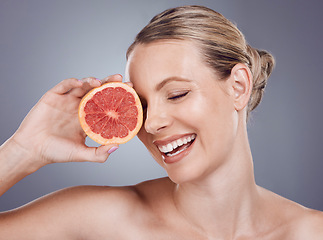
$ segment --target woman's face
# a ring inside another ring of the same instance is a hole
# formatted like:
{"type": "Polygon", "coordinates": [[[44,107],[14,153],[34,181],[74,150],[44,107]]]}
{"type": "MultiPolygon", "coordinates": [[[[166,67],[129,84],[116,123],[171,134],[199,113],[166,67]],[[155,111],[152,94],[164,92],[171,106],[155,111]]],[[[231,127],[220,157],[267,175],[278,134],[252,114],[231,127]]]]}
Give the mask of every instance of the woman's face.
{"type": "Polygon", "coordinates": [[[126,76],[133,84],[142,101],[145,113],[143,126],[137,135],[151,153],[157,162],[165,169],[172,180],[177,183],[181,183],[200,179],[209,175],[217,169],[228,157],[232,148],[237,129],[237,115],[233,102],[233,91],[229,81],[219,80],[214,72],[202,61],[198,49],[192,42],[180,40],[165,40],[136,46],[128,59],[126,76]]]}

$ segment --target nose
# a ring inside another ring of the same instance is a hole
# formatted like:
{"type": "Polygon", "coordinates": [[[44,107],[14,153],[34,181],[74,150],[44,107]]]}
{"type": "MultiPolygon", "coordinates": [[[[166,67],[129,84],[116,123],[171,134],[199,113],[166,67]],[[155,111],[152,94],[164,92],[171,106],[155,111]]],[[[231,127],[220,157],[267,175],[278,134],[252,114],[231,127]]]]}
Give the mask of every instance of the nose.
{"type": "Polygon", "coordinates": [[[171,117],[168,112],[166,108],[158,106],[149,106],[147,109],[146,116],[145,125],[144,123],[145,129],[146,131],[151,134],[155,134],[159,133],[171,125],[171,117]]]}

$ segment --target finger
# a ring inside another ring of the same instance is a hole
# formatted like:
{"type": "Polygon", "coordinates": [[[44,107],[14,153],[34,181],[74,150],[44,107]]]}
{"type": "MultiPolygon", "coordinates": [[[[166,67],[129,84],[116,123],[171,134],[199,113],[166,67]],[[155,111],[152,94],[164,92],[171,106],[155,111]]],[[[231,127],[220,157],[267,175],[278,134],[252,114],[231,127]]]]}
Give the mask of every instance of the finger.
{"type": "Polygon", "coordinates": [[[87,78],[83,78],[78,81],[80,81],[86,84],[92,85],[96,85],[95,86],[101,83],[102,82],[98,79],[94,77],[85,77],[87,78]]]}
{"type": "Polygon", "coordinates": [[[64,94],[70,91],[71,91],[71,89],[80,87],[81,85],[82,87],[82,82],[79,81],[75,78],[70,78],[62,81],[51,89],[50,91],[57,94],[64,94]]]}
{"type": "Polygon", "coordinates": [[[78,80],[82,82],[82,86],[79,88],[75,88],[70,91],[70,94],[76,97],[83,97],[87,92],[96,87],[99,87],[101,84],[100,80],[93,77],[87,77],[89,78],[84,78],[80,80],[78,80]]]}
{"type": "Polygon", "coordinates": [[[101,80],[102,83],[113,82],[122,82],[122,75],[118,74],[114,74],[116,75],[112,75],[105,78],[101,80]]]}
{"type": "Polygon", "coordinates": [[[133,88],[133,83],[131,82],[125,82],[127,85],[133,88]]]}
{"type": "Polygon", "coordinates": [[[97,162],[102,163],[106,161],[110,155],[111,154],[118,149],[119,146],[117,145],[103,145],[99,147],[84,147],[80,150],[76,152],[76,156],[75,157],[77,161],[84,162],[97,162]]]}

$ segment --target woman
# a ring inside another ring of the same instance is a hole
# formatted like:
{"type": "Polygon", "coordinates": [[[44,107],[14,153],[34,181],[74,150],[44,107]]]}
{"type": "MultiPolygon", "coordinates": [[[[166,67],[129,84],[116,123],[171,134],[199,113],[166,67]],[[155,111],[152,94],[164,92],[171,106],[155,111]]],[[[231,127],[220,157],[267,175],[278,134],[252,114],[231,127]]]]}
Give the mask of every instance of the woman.
{"type": "MultiPolygon", "coordinates": [[[[160,165],[167,171],[169,178],[158,179],[127,187],[105,187],[83,186],[61,190],[37,200],[23,207],[0,215],[0,239],[323,239],[323,216],[321,212],[307,209],[256,185],[253,173],[252,157],[248,141],[246,122],[249,114],[260,102],[266,82],[273,68],[274,60],[268,52],[256,50],[247,45],[243,36],[235,26],[221,15],[205,7],[186,6],[167,10],[156,16],[137,36],[127,53],[127,63],[126,80],[130,82],[141,98],[145,112],[145,122],[138,136],[160,165]]],[[[81,80],[67,79],[45,94],[25,119],[15,134],[1,147],[0,158],[1,194],[25,176],[34,172],[45,165],[56,162],[81,161],[104,162],[118,146],[112,145],[89,148],[84,145],[85,136],[78,123],[77,116],[77,106],[82,96],[93,87],[100,86],[101,82],[93,77],[81,80]]],[[[113,75],[102,81],[122,81],[121,75],[113,75]]]]}

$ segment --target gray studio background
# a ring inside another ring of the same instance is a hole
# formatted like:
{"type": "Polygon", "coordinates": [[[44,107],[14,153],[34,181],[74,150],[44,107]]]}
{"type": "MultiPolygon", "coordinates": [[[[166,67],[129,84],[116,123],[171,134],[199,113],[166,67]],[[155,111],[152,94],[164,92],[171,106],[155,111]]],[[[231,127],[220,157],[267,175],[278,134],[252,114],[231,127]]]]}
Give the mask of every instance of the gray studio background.
{"type": "MultiPolygon", "coordinates": [[[[258,184],[308,207],[323,210],[323,190],[322,101],[323,82],[322,77],[322,46],[323,38],[322,27],[323,17],[321,10],[323,6],[321,1],[287,1],[231,0],[187,1],[171,0],[145,1],[123,0],[119,1],[43,0],[0,0],[0,115],[0,144],[12,135],[29,110],[46,91],[65,78],[73,77],[80,78],[90,76],[102,78],[115,73],[124,73],[126,50],[136,34],[154,15],[167,8],[188,4],[202,4],[217,10],[236,23],[252,46],[269,50],[276,57],[277,65],[267,87],[263,102],[253,114],[249,126],[250,140],[254,158],[256,179],[258,184]]],[[[6,210],[17,207],[43,195],[65,187],[88,184],[92,185],[122,185],[133,184],[149,179],[165,176],[163,169],[156,164],[136,137],[111,155],[110,159],[105,164],[81,163],[54,164],[45,167],[18,183],[0,198],[0,210],[6,210]]]]}

